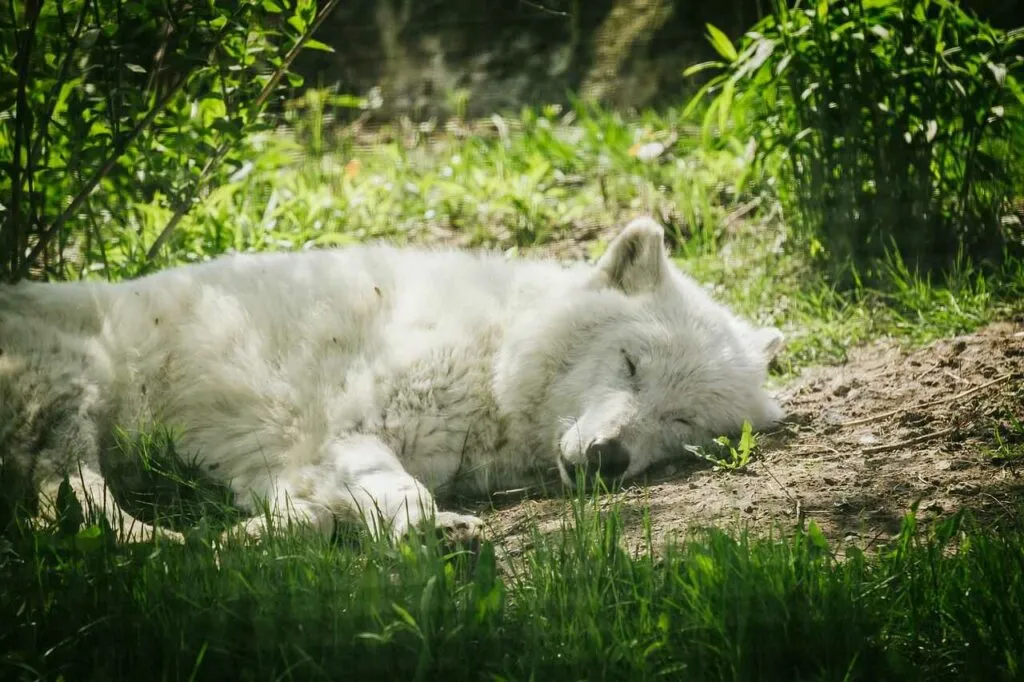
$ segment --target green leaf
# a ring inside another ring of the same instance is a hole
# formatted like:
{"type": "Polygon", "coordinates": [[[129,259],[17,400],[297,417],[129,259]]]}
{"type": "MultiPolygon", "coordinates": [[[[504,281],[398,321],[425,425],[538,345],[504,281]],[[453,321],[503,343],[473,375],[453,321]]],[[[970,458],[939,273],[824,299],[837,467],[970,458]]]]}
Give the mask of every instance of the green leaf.
{"type": "Polygon", "coordinates": [[[742,432],[739,444],[739,449],[741,453],[748,454],[752,451],[755,445],[755,439],[753,433],[752,425],[750,421],[744,421],[742,432]]]}
{"type": "Polygon", "coordinates": [[[1001,86],[1005,83],[1007,72],[1006,64],[989,62],[985,64],[991,72],[998,85],[1001,86]]]}
{"type": "Polygon", "coordinates": [[[725,68],[727,65],[722,62],[716,61],[707,61],[696,64],[685,69],[682,74],[685,78],[712,68],[725,68]]]}
{"type": "Polygon", "coordinates": [[[433,598],[437,583],[437,577],[436,575],[429,578],[422,592],[420,602],[420,616],[423,622],[427,624],[430,615],[433,598]]]}
{"type": "Polygon", "coordinates": [[[308,39],[304,45],[304,48],[309,49],[322,51],[331,53],[335,52],[334,48],[320,41],[313,39],[308,39]]]}
{"type": "Polygon", "coordinates": [[[1021,106],[1024,106],[1024,89],[1019,86],[1016,80],[1011,79],[1007,81],[1009,89],[1021,106]]]}
{"type": "Polygon", "coordinates": [[[342,94],[332,96],[327,99],[327,102],[332,105],[347,108],[359,109],[365,107],[367,103],[367,98],[352,95],[342,94]]]}
{"type": "Polygon", "coordinates": [[[688,118],[694,113],[696,109],[704,100],[713,88],[717,87],[725,78],[720,76],[715,78],[704,84],[690,100],[685,107],[681,115],[684,118],[688,118]]]}
{"type": "Polygon", "coordinates": [[[242,122],[240,121],[227,118],[222,118],[215,120],[212,124],[212,128],[222,133],[235,136],[241,136],[242,130],[242,122]]]}
{"type": "Polygon", "coordinates": [[[79,531],[74,538],[74,544],[77,549],[84,552],[90,552],[99,549],[103,546],[103,533],[101,528],[97,525],[91,525],[79,531]]]}
{"type": "Polygon", "coordinates": [[[728,123],[731,112],[735,89],[735,85],[732,80],[728,80],[723,87],[722,93],[719,95],[720,105],[718,111],[718,123],[719,135],[723,135],[728,127],[728,123]]]}
{"type": "Polygon", "coordinates": [[[392,606],[393,610],[397,613],[401,620],[412,630],[418,632],[419,628],[413,616],[404,608],[397,603],[393,603],[392,606]]]}
{"type": "Polygon", "coordinates": [[[777,76],[781,75],[786,69],[792,61],[793,55],[792,53],[786,53],[776,64],[774,70],[774,74],[777,76]]]}
{"type": "Polygon", "coordinates": [[[737,59],[738,53],[730,40],[725,33],[710,23],[706,23],[707,33],[707,38],[718,53],[729,62],[733,62],[737,59]]]}
{"type": "Polygon", "coordinates": [[[817,523],[813,519],[808,523],[807,535],[812,547],[823,552],[829,552],[829,544],[823,533],[817,523]]]}
{"type": "Polygon", "coordinates": [[[711,129],[719,108],[721,107],[721,97],[717,97],[712,100],[705,113],[702,125],[702,136],[706,144],[709,144],[711,140],[711,129]]]}
{"type": "Polygon", "coordinates": [[[744,75],[752,74],[759,70],[772,55],[776,47],[775,41],[765,38],[760,38],[757,42],[754,50],[749,58],[745,60],[739,72],[744,75]]]}
{"type": "Polygon", "coordinates": [[[879,38],[883,40],[887,40],[891,35],[889,30],[885,27],[878,24],[876,24],[870,27],[870,32],[879,38]]]}
{"type": "Polygon", "coordinates": [[[274,13],[281,13],[283,10],[282,6],[273,0],[263,0],[262,5],[263,9],[269,12],[274,13]]]}

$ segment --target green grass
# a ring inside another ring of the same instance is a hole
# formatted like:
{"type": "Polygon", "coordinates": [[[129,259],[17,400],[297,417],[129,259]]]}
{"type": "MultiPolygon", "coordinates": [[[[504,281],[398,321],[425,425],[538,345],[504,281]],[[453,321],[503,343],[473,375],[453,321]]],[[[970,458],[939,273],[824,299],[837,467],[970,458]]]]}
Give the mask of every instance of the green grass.
{"type": "Polygon", "coordinates": [[[1019,527],[1001,535],[979,531],[963,534],[958,516],[947,520],[928,539],[915,532],[913,515],[890,549],[870,558],[848,548],[844,560],[836,560],[815,526],[781,539],[756,539],[708,530],[662,551],[629,554],[618,544],[619,519],[614,513],[599,515],[587,498],[575,501],[571,523],[549,537],[535,536],[533,550],[502,564],[488,544],[474,563],[462,555],[443,555],[431,540],[391,547],[347,537],[341,546],[299,534],[273,536],[256,548],[230,545],[215,551],[207,544],[113,546],[94,528],[74,536],[41,533],[19,536],[0,550],[0,612],[13,615],[0,620],[0,676],[5,679],[128,680],[145,679],[236,680],[397,679],[499,680],[654,679],[733,680],[1018,680],[1024,648],[1024,535],[1019,527]]]}
{"type": "MultiPolygon", "coordinates": [[[[670,236],[677,241],[686,239],[707,249],[714,248],[718,228],[730,205],[751,198],[739,188],[748,172],[741,149],[734,142],[719,149],[705,148],[684,126],[677,113],[626,120],[616,115],[583,109],[565,114],[524,111],[520,118],[479,126],[473,136],[462,131],[426,133],[399,127],[369,136],[339,135],[328,152],[312,153],[301,130],[267,134],[252,143],[261,152],[186,217],[161,265],[209,257],[228,249],[254,250],[329,246],[380,237],[399,242],[430,240],[438,232],[457,232],[467,244],[503,248],[526,248],[576,236],[580,230],[612,224],[638,212],[668,211],[670,236]],[[644,161],[635,157],[636,146],[651,141],[674,141],[658,162],[644,161]]],[[[137,205],[126,219],[109,215],[105,230],[120,237],[88,256],[100,276],[105,268],[113,278],[135,273],[146,249],[171,215],[162,197],[153,202],[137,205]]]]}
{"type": "Polygon", "coordinates": [[[842,291],[829,284],[793,251],[771,249],[762,235],[746,234],[725,248],[742,251],[732,263],[718,254],[701,254],[678,259],[679,265],[713,287],[721,297],[742,314],[765,323],[775,322],[787,333],[787,349],[780,359],[779,370],[783,378],[809,365],[834,363],[844,360],[850,347],[882,337],[892,337],[912,347],[944,337],[969,332],[993,321],[1018,316],[1024,311],[1024,262],[1008,258],[999,271],[982,271],[965,262],[958,262],[940,282],[912,272],[895,256],[880,265],[884,286],[869,287],[860,284],[842,291]]]}
{"type": "MultiPolygon", "coordinates": [[[[0,657],[1,679],[237,679],[242,680],[389,679],[574,680],[578,679],[809,680],[1018,679],[1024,640],[1024,530],[961,532],[958,518],[939,525],[931,540],[917,533],[911,517],[891,549],[868,558],[847,547],[838,561],[815,528],[758,539],[709,531],[676,545],[627,554],[618,543],[619,521],[582,497],[572,504],[563,532],[533,538],[532,549],[497,562],[489,545],[475,564],[460,556],[445,558],[432,540],[390,547],[346,535],[335,543],[297,533],[275,536],[259,546],[211,547],[216,522],[190,533],[188,545],[116,545],[103,524],[18,533],[0,543],[0,657]]],[[[851,346],[885,335],[913,345],[970,329],[1024,310],[1024,264],[1010,260],[1000,272],[981,272],[963,261],[943,282],[921,279],[893,258],[881,267],[883,286],[835,290],[810,267],[806,246],[791,237],[779,217],[771,183],[750,173],[746,146],[728,138],[706,144],[676,112],[625,118],[597,110],[531,112],[489,127],[487,135],[397,129],[369,141],[320,129],[314,150],[300,132],[279,132],[256,141],[262,152],[187,217],[157,262],[145,263],[143,255],[170,216],[162,198],[134,206],[126,216],[99,216],[110,239],[83,247],[85,276],[120,278],[233,250],[299,249],[383,238],[402,243],[433,242],[439,232],[462,237],[466,243],[523,252],[573,240],[641,212],[665,220],[678,262],[743,314],[784,328],[789,344],[775,372],[778,380],[808,365],[840,361],[851,346]],[[636,158],[636,144],[666,142],[666,151],[654,162],[636,158]]],[[[160,518],[217,516],[225,500],[198,487],[187,461],[169,471],[159,453],[172,445],[160,441],[121,441],[147,463],[141,485],[160,518]]],[[[1019,457],[1022,428],[1008,417],[1000,426],[997,457],[1019,457]]]]}
{"type": "Polygon", "coordinates": [[[1020,408],[1024,403],[1024,385],[1016,385],[1009,388],[1011,401],[1008,403],[1014,407],[1007,408],[991,415],[992,445],[985,454],[991,458],[994,462],[1011,465],[1018,464],[1024,461],[1024,412],[1020,408]]]}

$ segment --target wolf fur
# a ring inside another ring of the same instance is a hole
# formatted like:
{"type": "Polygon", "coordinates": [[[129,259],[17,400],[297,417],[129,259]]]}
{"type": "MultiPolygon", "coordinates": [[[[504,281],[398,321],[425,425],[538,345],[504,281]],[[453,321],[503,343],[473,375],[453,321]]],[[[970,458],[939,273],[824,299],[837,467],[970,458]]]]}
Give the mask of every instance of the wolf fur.
{"type": "Polygon", "coordinates": [[[0,455],[10,495],[50,499],[66,474],[81,497],[107,500],[107,511],[144,535],[152,529],[133,520],[112,500],[101,470],[101,456],[111,450],[111,430],[170,426],[179,433],[176,451],[194,453],[210,476],[232,487],[239,506],[253,515],[244,528],[251,536],[266,531],[261,501],[281,520],[305,522],[329,534],[338,520],[359,519],[375,534],[397,537],[428,518],[442,529],[475,536],[480,519],[437,510],[434,493],[477,495],[528,484],[555,470],[571,486],[580,471],[627,480],[690,446],[739,429],[745,419],[762,429],[782,417],[781,409],[763,387],[767,364],[783,340],[777,329],[752,327],[718,303],[667,259],[661,226],[646,217],[628,223],[597,264],[565,266],[544,260],[514,260],[478,253],[366,246],[292,253],[232,255],[119,283],[30,283],[0,288],[0,455]]]}

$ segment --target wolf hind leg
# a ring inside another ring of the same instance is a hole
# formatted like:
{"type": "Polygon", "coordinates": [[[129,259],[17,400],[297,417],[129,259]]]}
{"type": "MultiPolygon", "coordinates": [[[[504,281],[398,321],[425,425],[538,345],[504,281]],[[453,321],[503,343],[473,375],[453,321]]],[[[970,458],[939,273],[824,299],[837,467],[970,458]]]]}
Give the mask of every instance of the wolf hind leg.
{"type": "Polygon", "coordinates": [[[263,496],[249,492],[252,501],[245,503],[241,497],[239,506],[252,514],[250,518],[240,522],[222,534],[222,540],[235,535],[252,540],[259,540],[268,535],[272,529],[280,529],[295,526],[308,528],[329,539],[333,534],[335,523],[334,516],[330,509],[314,502],[291,494],[286,485],[273,485],[270,495],[263,496]]]}
{"type": "Polygon", "coordinates": [[[0,469],[0,479],[14,480],[17,513],[28,512],[39,521],[55,521],[61,512],[57,505],[60,486],[66,476],[78,502],[85,510],[105,512],[113,528],[124,530],[125,540],[145,540],[158,536],[170,539],[181,539],[177,533],[157,529],[134,518],[119,506],[106,483],[100,464],[100,433],[107,422],[109,386],[95,354],[74,338],[46,336],[47,328],[27,320],[19,327],[10,319],[0,322],[17,327],[21,336],[11,334],[0,328],[4,364],[0,364],[0,469]],[[45,357],[31,348],[49,347],[53,353],[45,357]]]}
{"type": "MultiPolygon", "coordinates": [[[[157,538],[182,543],[182,536],[174,531],[143,522],[127,512],[117,503],[104,478],[95,467],[85,463],[80,463],[76,470],[67,472],[67,480],[76,499],[86,512],[92,515],[102,514],[105,518],[120,540],[130,542],[149,542],[157,538]]],[[[59,488],[65,479],[64,475],[50,475],[41,483],[37,516],[40,520],[51,524],[56,522],[64,511],[58,507],[59,488]]]]}

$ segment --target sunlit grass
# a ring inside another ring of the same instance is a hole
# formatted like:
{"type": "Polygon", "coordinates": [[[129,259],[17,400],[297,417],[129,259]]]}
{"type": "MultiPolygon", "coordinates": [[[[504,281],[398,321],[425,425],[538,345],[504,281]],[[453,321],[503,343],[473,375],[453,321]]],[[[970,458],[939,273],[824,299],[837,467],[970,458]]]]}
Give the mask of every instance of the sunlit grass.
{"type": "MultiPolygon", "coordinates": [[[[473,136],[459,130],[421,133],[417,129],[338,134],[331,147],[314,154],[291,129],[269,133],[252,143],[259,153],[212,192],[184,218],[164,254],[148,268],[212,257],[226,250],[294,249],[337,245],[378,238],[400,243],[431,242],[448,236],[467,246],[526,249],[565,239],[592,238],[596,229],[612,226],[638,213],[653,213],[664,221],[674,243],[690,242],[714,249],[726,216],[741,202],[752,198],[744,181],[749,171],[744,146],[726,141],[718,148],[705,148],[675,113],[631,119],[583,107],[568,112],[527,110],[517,119],[494,118],[473,136]]],[[[131,210],[128,231],[105,226],[122,238],[104,243],[105,253],[86,253],[96,277],[105,273],[116,279],[139,271],[143,250],[165,226],[170,213],[160,198],[131,210]]]]}

